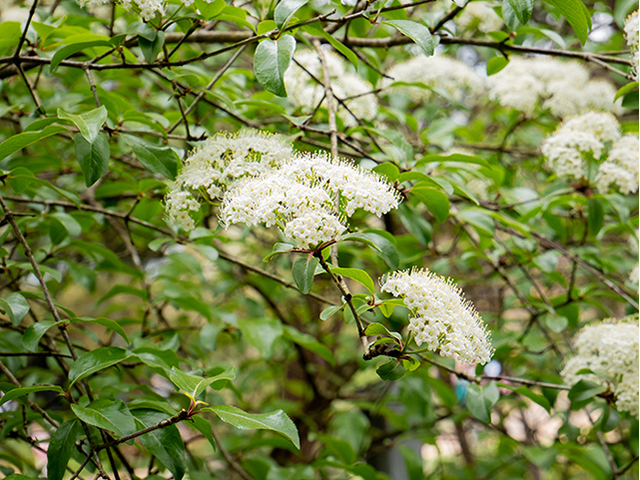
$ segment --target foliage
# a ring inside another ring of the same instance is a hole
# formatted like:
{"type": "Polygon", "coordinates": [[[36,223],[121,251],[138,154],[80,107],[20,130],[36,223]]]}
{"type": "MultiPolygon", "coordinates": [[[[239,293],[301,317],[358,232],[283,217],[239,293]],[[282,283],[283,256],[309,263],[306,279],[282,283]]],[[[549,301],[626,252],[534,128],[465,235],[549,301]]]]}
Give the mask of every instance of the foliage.
{"type": "Polygon", "coordinates": [[[304,0],[236,2],[225,0],[16,0],[0,12],[0,259],[0,470],[7,479],[168,478],[318,479],[638,478],[637,341],[620,332],[600,344],[596,333],[622,325],[637,333],[638,295],[638,17],[634,0],[608,2],[504,0],[500,2],[304,0]],[[484,323],[488,326],[493,360],[486,365],[460,364],[472,328],[485,343],[484,323]],[[259,208],[261,215],[238,217],[239,208],[259,208]],[[268,158],[270,141],[277,142],[282,152],[268,158]],[[221,172],[212,177],[212,156],[221,172]]]}

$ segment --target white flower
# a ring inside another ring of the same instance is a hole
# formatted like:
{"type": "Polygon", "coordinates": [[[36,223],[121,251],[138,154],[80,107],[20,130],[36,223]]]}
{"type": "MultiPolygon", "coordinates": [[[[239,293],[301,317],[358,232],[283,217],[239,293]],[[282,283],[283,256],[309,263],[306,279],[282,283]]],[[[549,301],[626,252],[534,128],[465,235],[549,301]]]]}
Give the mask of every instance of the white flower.
{"type": "Polygon", "coordinates": [[[622,194],[635,193],[638,189],[638,180],[639,144],[637,135],[626,135],[621,138],[619,124],[613,115],[607,113],[587,112],[582,115],[568,118],[549,136],[541,143],[541,150],[547,161],[547,165],[559,177],[572,177],[578,180],[592,180],[597,188],[604,193],[608,192],[611,185],[617,186],[622,194]],[[598,162],[595,178],[584,169],[589,156],[598,162]],[[609,144],[611,148],[607,151],[609,144]]]}
{"type": "Polygon", "coordinates": [[[292,149],[281,137],[265,132],[245,132],[237,135],[219,134],[210,138],[189,155],[176,181],[175,189],[171,190],[166,200],[166,209],[170,221],[178,224],[186,230],[193,229],[194,223],[186,220],[190,210],[198,210],[200,204],[195,197],[201,195],[205,196],[209,201],[219,198],[233,181],[246,176],[256,176],[278,166],[291,157],[292,149]],[[172,198],[180,198],[182,202],[176,202],[172,198]],[[185,203],[187,199],[196,203],[185,203]],[[189,208],[196,204],[198,208],[189,208]]]}
{"type": "Polygon", "coordinates": [[[200,207],[199,202],[192,198],[188,191],[172,190],[165,198],[165,208],[170,221],[182,227],[183,229],[188,231],[193,229],[195,225],[193,220],[189,214],[189,211],[198,211],[200,207]]]}
{"type": "Polygon", "coordinates": [[[640,155],[639,156],[640,142],[637,135],[625,135],[615,142],[608,154],[607,161],[600,165],[595,181],[599,190],[604,193],[608,192],[610,185],[617,185],[622,194],[628,194],[638,192],[638,182],[640,155]]]}
{"type": "Polygon", "coordinates": [[[608,319],[603,321],[586,326],[574,337],[574,344],[575,356],[568,360],[561,374],[567,384],[572,385],[583,379],[591,381],[611,388],[616,398],[616,406],[618,410],[627,411],[633,416],[638,417],[638,402],[639,352],[638,337],[639,333],[638,320],[618,322],[613,319],[608,319]],[[577,373],[585,369],[590,370],[594,373],[577,373]]]}
{"type": "Polygon", "coordinates": [[[536,108],[548,109],[554,115],[560,117],[577,114],[588,109],[618,113],[622,111],[619,101],[614,103],[616,88],[608,82],[601,80],[590,80],[590,74],[582,65],[574,61],[566,62],[551,58],[524,58],[512,57],[507,66],[499,72],[487,78],[487,83],[490,89],[489,95],[492,100],[496,100],[503,106],[514,108],[532,116],[536,108]]]}
{"type": "Polygon", "coordinates": [[[467,4],[462,12],[454,21],[462,31],[467,31],[471,32],[475,30],[485,33],[502,29],[503,21],[495,12],[491,3],[482,1],[472,1],[467,4]]]}
{"type": "Polygon", "coordinates": [[[451,280],[440,276],[425,269],[408,271],[396,271],[383,280],[381,290],[403,298],[404,305],[412,312],[408,329],[413,333],[417,344],[426,343],[430,350],[438,351],[444,356],[457,356],[458,360],[468,364],[477,363],[486,364],[491,358],[493,351],[486,327],[472,304],[465,299],[462,292],[451,280]]]}
{"type": "MultiPolygon", "coordinates": [[[[378,105],[375,95],[371,93],[373,89],[372,85],[357,74],[349,71],[346,62],[332,51],[325,49],[323,53],[327,64],[332,88],[335,98],[344,102],[348,110],[338,103],[337,114],[347,127],[355,126],[357,122],[356,118],[367,120],[372,120],[376,118],[378,111],[378,105]]],[[[295,60],[302,65],[304,69],[293,63],[290,68],[286,71],[284,79],[288,94],[288,99],[295,107],[304,107],[306,111],[313,111],[323,99],[325,95],[324,80],[322,65],[316,51],[304,50],[295,54],[295,60]],[[313,79],[309,74],[313,75],[320,83],[313,79]]]]}
{"type": "Polygon", "coordinates": [[[400,198],[397,192],[379,176],[339,159],[332,160],[325,153],[299,154],[276,169],[254,178],[242,180],[233,185],[225,196],[220,213],[221,221],[228,226],[237,223],[244,223],[250,225],[264,224],[268,227],[276,225],[287,238],[294,241],[301,248],[313,248],[324,242],[336,239],[346,228],[341,219],[352,215],[356,209],[361,208],[379,216],[398,206],[400,198]],[[334,204],[336,197],[339,205],[337,211],[334,204]]]}
{"type": "Polygon", "coordinates": [[[384,93],[388,95],[398,92],[404,93],[415,103],[427,102],[433,95],[434,91],[439,94],[458,103],[462,103],[466,99],[474,99],[484,93],[484,86],[482,80],[473,68],[462,62],[445,56],[435,56],[427,57],[421,54],[408,61],[396,64],[387,71],[387,75],[395,80],[383,77],[379,84],[380,88],[386,89],[384,93]],[[423,83],[427,88],[405,86],[389,87],[394,81],[410,83],[423,83]]]}
{"type": "Polygon", "coordinates": [[[639,273],[640,263],[638,263],[631,272],[627,281],[626,284],[637,290],[639,285],[640,278],[639,277],[639,273]]]}
{"type": "Polygon", "coordinates": [[[637,9],[636,11],[629,15],[625,21],[624,28],[625,35],[628,45],[632,48],[638,50],[639,42],[639,13],[637,9]]]}

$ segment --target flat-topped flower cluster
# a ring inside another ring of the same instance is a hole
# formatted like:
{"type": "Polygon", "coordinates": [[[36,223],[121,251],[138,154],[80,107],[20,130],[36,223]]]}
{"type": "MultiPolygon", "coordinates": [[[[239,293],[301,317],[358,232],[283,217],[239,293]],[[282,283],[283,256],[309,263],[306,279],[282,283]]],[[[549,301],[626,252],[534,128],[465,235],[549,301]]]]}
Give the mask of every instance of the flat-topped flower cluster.
{"type": "Polygon", "coordinates": [[[359,208],[379,216],[397,207],[401,200],[399,193],[382,177],[344,160],[332,158],[324,153],[297,153],[280,136],[257,132],[234,136],[222,134],[212,137],[189,157],[176,180],[176,187],[166,196],[165,205],[169,220],[188,231],[196,226],[190,212],[200,209],[199,195],[211,201],[218,198],[221,202],[220,219],[227,226],[241,222],[251,226],[262,224],[268,227],[275,226],[300,248],[313,248],[322,243],[334,240],[347,228],[346,220],[359,208]]]}
{"type": "Polygon", "coordinates": [[[585,326],[574,338],[574,345],[575,355],[566,362],[561,374],[567,384],[572,385],[583,379],[611,388],[616,398],[615,402],[618,410],[626,411],[638,418],[639,375],[639,325],[637,319],[630,321],[617,321],[613,318],[585,326]]]}
{"type": "Polygon", "coordinates": [[[436,274],[426,269],[416,269],[408,271],[397,271],[382,280],[381,290],[403,298],[404,304],[412,313],[408,330],[413,333],[417,345],[426,344],[429,349],[447,357],[456,357],[460,362],[468,364],[478,363],[485,364],[490,361],[493,351],[486,327],[472,304],[464,298],[462,291],[449,279],[436,274]]]}
{"type": "Polygon", "coordinates": [[[194,222],[189,213],[200,209],[200,202],[196,199],[200,196],[212,201],[221,197],[230,183],[245,176],[256,176],[278,166],[292,155],[293,149],[282,137],[265,132],[246,132],[238,135],[218,134],[211,137],[199,147],[189,156],[176,180],[176,187],[170,191],[165,200],[167,213],[170,221],[181,226],[186,230],[194,229],[194,222]]]}
{"type": "Polygon", "coordinates": [[[619,124],[613,115],[604,113],[588,112],[579,116],[569,118],[559,125],[555,132],[544,140],[541,146],[541,150],[550,168],[558,177],[593,183],[601,193],[607,193],[612,187],[616,187],[623,195],[638,192],[639,156],[639,139],[637,134],[621,135],[619,124]]]}
{"type": "Polygon", "coordinates": [[[231,187],[223,201],[220,217],[224,224],[244,223],[250,225],[264,224],[268,226],[275,225],[300,248],[312,248],[321,243],[336,239],[346,228],[345,219],[353,214],[359,208],[379,216],[397,207],[401,201],[397,191],[378,175],[339,159],[333,159],[325,153],[298,153],[278,168],[257,177],[240,181],[231,187]]]}
{"type": "Polygon", "coordinates": [[[639,39],[640,34],[639,31],[640,27],[639,23],[639,11],[637,10],[629,15],[625,21],[624,30],[627,43],[630,48],[632,54],[633,66],[631,73],[635,81],[638,81],[638,69],[640,68],[639,39]]]}
{"type": "MultiPolygon", "coordinates": [[[[157,14],[164,15],[165,13],[165,5],[164,0],[122,0],[121,4],[127,11],[134,7],[140,11],[140,16],[146,21],[153,19],[157,14]]],[[[112,2],[109,0],[76,0],[81,7],[94,7],[112,2]]],[[[193,4],[195,0],[182,0],[183,5],[187,7],[193,4]]],[[[205,0],[206,2],[210,3],[215,0],[205,0]]]]}

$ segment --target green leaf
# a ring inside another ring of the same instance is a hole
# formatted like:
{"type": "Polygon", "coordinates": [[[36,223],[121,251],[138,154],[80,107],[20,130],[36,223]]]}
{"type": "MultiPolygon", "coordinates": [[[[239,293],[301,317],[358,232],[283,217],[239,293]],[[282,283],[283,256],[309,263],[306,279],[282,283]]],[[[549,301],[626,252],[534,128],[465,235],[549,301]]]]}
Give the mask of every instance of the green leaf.
{"type": "Polygon", "coordinates": [[[401,334],[397,332],[392,332],[388,330],[386,326],[380,323],[375,322],[371,323],[365,328],[364,333],[369,336],[380,335],[388,335],[393,337],[398,340],[402,340],[401,334]]]}
{"type": "Polygon", "coordinates": [[[0,406],[7,402],[34,392],[47,391],[51,391],[59,393],[64,393],[64,390],[60,386],[54,385],[38,385],[34,386],[18,388],[14,388],[8,391],[5,391],[5,393],[0,399],[0,406]]]}
{"type": "Polygon", "coordinates": [[[310,255],[305,258],[299,258],[293,263],[292,270],[293,278],[296,285],[301,292],[306,295],[311,291],[316,268],[319,264],[319,260],[315,257],[310,255]]]}
{"type": "Polygon", "coordinates": [[[22,320],[30,310],[30,306],[24,297],[24,296],[19,293],[12,293],[8,295],[0,298],[0,308],[7,315],[14,326],[18,326],[22,320]]]}
{"type": "Polygon", "coordinates": [[[266,39],[261,42],[255,50],[254,61],[254,70],[256,78],[266,90],[278,96],[285,97],[287,96],[286,88],[284,82],[284,75],[289,66],[295,50],[296,44],[295,38],[291,35],[283,35],[277,40],[266,39]]]}
{"type": "Polygon", "coordinates": [[[474,383],[468,385],[466,396],[466,404],[468,409],[473,416],[486,423],[490,423],[490,413],[488,404],[481,387],[474,383]]]}
{"type": "Polygon", "coordinates": [[[206,0],[195,0],[195,4],[197,8],[205,19],[210,20],[221,12],[226,6],[226,2],[223,0],[217,0],[210,3],[206,0]]]}
{"type": "Polygon", "coordinates": [[[74,419],[64,423],[54,432],[49,441],[49,445],[47,449],[47,476],[48,480],[62,480],[65,474],[66,468],[72,453],[75,449],[75,443],[82,431],[79,421],[74,419]]]}
{"type": "Polygon", "coordinates": [[[63,239],[68,237],[75,238],[81,235],[82,231],[82,227],[74,217],[64,212],[55,212],[49,215],[50,221],[50,237],[53,243],[57,244],[61,242],[63,239]]]}
{"type": "Polygon", "coordinates": [[[74,43],[63,47],[56,51],[51,60],[50,70],[53,74],[61,62],[70,56],[85,49],[101,46],[106,47],[112,47],[112,43],[107,40],[81,41],[80,37],[78,43],[74,43]]]}
{"type": "Polygon", "coordinates": [[[614,101],[615,101],[624,96],[631,91],[638,87],[639,84],[636,80],[635,82],[631,82],[625,85],[618,90],[615,96],[614,101]]]}
{"type": "Polygon", "coordinates": [[[348,59],[357,70],[358,67],[358,58],[354,52],[332,36],[323,30],[319,25],[315,24],[310,24],[302,27],[304,31],[312,35],[321,37],[327,40],[331,45],[348,59]]]}
{"type": "Polygon", "coordinates": [[[169,378],[178,388],[187,392],[194,398],[196,398],[209,386],[215,389],[219,389],[229,381],[235,379],[236,375],[235,367],[231,367],[218,374],[208,378],[206,378],[195,375],[188,374],[174,367],[172,367],[169,373],[169,378]]]}
{"type": "Polygon", "coordinates": [[[572,27],[582,45],[585,44],[591,24],[591,19],[587,9],[581,0],[545,0],[546,3],[556,6],[572,27]]]}
{"type": "Polygon", "coordinates": [[[269,359],[273,354],[275,346],[283,333],[283,328],[282,324],[278,319],[270,318],[256,318],[252,319],[238,319],[238,327],[249,344],[256,348],[264,359],[269,359]]]}
{"type": "Polygon", "coordinates": [[[297,10],[306,4],[310,0],[281,0],[278,4],[275,9],[274,15],[274,19],[279,29],[285,28],[297,10]]]}
{"type": "Polygon", "coordinates": [[[114,401],[106,399],[99,399],[89,404],[87,408],[76,404],[72,404],[71,408],[78,418],[84,422],[102,429],[108,430],[113,432],[120,436],[128,435],[136,431],[136,423],[134,418],[129,411],[122,400],[118,400],[114,401]]]}
{"type": "Polygon", "coordinates": [[[280,409],[266,414],[250,414],[236,407],[227,405],[221,405],[204,409],[206,411],[211,411],[217,414],[224,422],[229,423],[241,429],[265,429],[275,431],[283,435],[290,440],[299,450],[300,442],[298,432],[295,425],[284,411],[280,409]]]}
{"type": "Polygon", "coordinates": [[[8,49],[13,46],[18,44],[22,31],[20,22],[8,21],[4,21],[0,30],[0,54],[8,49]]]}
{"type": "Polygon", "coordinates": [[[344,308],[344,304],[342,305],[332,305],[326,308],[322,311],[320,315],[320,319],[324,321],[328,320],[330,317],[344,308]]]}
{"type": "Polygon", "coordinates": [[[441,191],[431,187],[413,187],[410,192],[415,195],[426,205],[429,210],[440,223],[444,223],[449,216],[450,204],[447,196],[441,191]]]}
{"type": "Polygon", "coordinates": [[[274,246],[272,250],[268,255],[264,257],[263,262],[267,262],[276,255],[283,253],[291,252],[295,247],[295,246],[291,244],[278,242],[274,246]]]}
{"type": "Polygon", "coordinates": [[[527,23],[531,16],[533,9],[534,4],[533,0],[508,0],[517,17],[519,22],[523,25],[527,23]]]}
{"type": "Polygon", "coordinates": [[[150,64],[154,62],[162,49],[163,45],[164,45],[165,35],[164,31],[157,31],[156,37],[152,41],[142,36],[138,36],[138,43],[141,50],[146,61],[150,64]]]}
{"type": "Polygon", "coordinates": [[[365,286],[369,292],[373,295],[375,295],[375,286],[373,281],[368,273],[363,270],[354,268],[345,268],[335,267],[330,269],[334,274],[343,276],[354,280],[365,286]]]}
{"type": "Polygon", "coordinates": [[[594,400],[595,396],[605,391],[606,387],[585,380],[581,380],[573,386],[569,391],[568,396],[571,401],[571,410],[578,410],[585,407],[594,400]]]}
{"type": "Polygon", "coordinates": [[[433,162],[454,162],[475,164],[491,168],[490,167],[490,164],[484,159],[480,157],[455,153],[457,154],[443,155],[428,155],[416,162],[416,167],[433,162]]]}
{"type": "Polygon", "coordinates": [[[137,158],[144,167],[151,171],[162,175],[174,181],[178,173],[178,166],[180,163],[180,158],[171,147],[160,147],[137,137],[126,135],[126,143],[131,147],[137,158]]]}
{"type": "Polygon", "coordinates": [[[211,423],[201,416],[197,415],[193,415],[190,422],[185,422],[188,426],[195,429],[201,433],[207,439],[215,452],[217,449],[217,445],[214,437],[213,436],[211,423]]]}
{"type": "Polygon", "coordinates": [[[378,165],[371,170],[377,173],[386,176],[389,181],[392,182],[396,181],[400,175],[400,171],[396,165],[392,163],[384,163],[378,165]]]}
{"type": "Polygon", "coordinates": [[[94,323],[102,326],[118,334],[125,340],[127,344],[130,343],[128,336],[120,324],[115,321],[108,318],[100,317],[102,318],[79,317],[75,317],[70,320],[73,323],[79,322],[94,323]]]}
{"type": "Polygon", "coordinates": [[[594,427],[600,431],[604,432],[608,432],[616,428],[620,424],[621,420],[621,416],[616,410],[611,408],[608,404],[604,404],[601,414],[596,422],[595,421],[594,427]]]}
{"type": "Polygon", "coordinates": [[[317,435],[317,438],[321,440],[325,444],[327,451],[335,457],[350,465],[354,463],[357,459],[357,456],[353,448],[350,443],[342,439],[331,437],[327,435],[317,435]]]}
{"type": "Polygon", "coordinates": [[[588,226],[589,232],[593,235],[597,235],[604,225],[604,210],[602,204],[598,199],[594,198],[589,198],[588,203],[588,226]]]}
{"type": "Polygon", "coordinates": [[[376,370],[377,375],[382,379],[388,381],[392,381],[396,380],[400,378],[406,373],[406,369],[395,359],[392,359],[387,362],[379,366],[376,370]]]}
{"type": "Polygon", "coordinates": [[[62,132],[68,131],[67,128],[57,125],[49,125],[42,130],[25,132],[12,136],[0,144],[0,161],[12,154],[40,140],[62,132]]]}
{"type": "Polygon", "coordinates": [[[284,336],[291,341],[315,353],[328,362],[331,366],[335,366],[335,360],[333,354],[329,348],[319,342],[313,336],[301,332],[292,326],[286,325],[284,327],[284,336]]]}
{"type": "Polygon", "coordinates": [[[93,143],[88,142],[81,133],[75,135],[75,150],[77,160],[84,174],[86,186],[90,187],[107,172],[110,156],[110,147],[106,135],[99,133],[93,143]]]}
{"type": "Polygon", "coordinates": [[[360,232],[351,233],[341,236],[341,240],[347,240],[361,242],[366,244],[373,248],[387,265],[392,269],[397,269],[399,262],[399,254],[397,248],[390,240],[374,231],[362,233],[360,232]]]}
{"type": "Polygon", "coordinates": [[[123,348],[115,347],[101,347],[88,352],[79,357],[71,366],[69,373],[70,388],[76,382],[85,377],[99,371],[114,365],[128,358],[132,354],[123,348]]]}
{"type": "Polygon", "coordinates": [[[478,208],[469,208],[459,211],[456,215],[457,219],[468,223],[475,227],[479,232],[483,232],[492,236],[495,230],[495,225],[491,216],[483,210],[478,208]]]}
{"type": "MultiPolygon", "coordinates": [[[[157,429],[141,436],[137,437],[141,444],[147,448],[173,475],[175,480],[181,480],[186,470],[185,451],[185,447],[178,429],[175,424],[167,427],[157,429]]],[[[140,409],[135,409],[132,413],[141,429],[155,425],[167,419],[167,415],[163,413],[152,410],[140,409]]]]}
{"type": "Polygon", "coordinates": [[[431,56],[434,52],[434,46],[433,39],[429,30],[425,25],[413,21],[405,20],[388,20],[381,23],[387,24],[392,26],[405,35],[412,39],[415,43],[421,47],[426,56],[431,56]]]}
{"type": "Polygon", "coordinates": [[[496,56],[488,60],[486,67],[486,71],[488,76],[494,75],[499,72],[506,67],[509,61],[506,57],[502,56],[496,56]]]}
{"type": "Polygon", "coordinates": [[[33,352],[37,351],[38,345],[40,340],[45,333],[53,326],[58,322],[52,321],[41,321],[35,323],[28,327],[24,334],[22,339],[24,348],[29,351],[33,352]]]}
{"type": "Polygon", "coordinates": [[[521,23],[519,22],[518,17],[515,11],[508,0],[502,0],[502,16],[505,23],[511,32],[516,31],[521,27],[521,23]]]}
{"type": "Polygon", "coordinates": [[[104,105],[100,107],[80,115],[70,114],[58,108],[58,118],[71,121],[78,129],[88,143],[93,143],[98,135],[103,125],[107,119],[108,113],[104,105]]]}

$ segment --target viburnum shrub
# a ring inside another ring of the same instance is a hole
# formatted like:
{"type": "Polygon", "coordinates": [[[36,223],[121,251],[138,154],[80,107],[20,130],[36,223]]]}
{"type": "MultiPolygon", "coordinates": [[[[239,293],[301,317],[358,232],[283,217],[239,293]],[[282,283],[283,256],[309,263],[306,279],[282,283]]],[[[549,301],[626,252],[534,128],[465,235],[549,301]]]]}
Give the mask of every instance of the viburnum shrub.
{"type": "Polygon", "coordinates": [[[638,479],[638,175],[638,7],[635,1],[589,2],[450,1],[264,0],[3,0],[0,11],[0,479],[31,480],[242,479],[246,480],[597,479],[638,479]]]}

